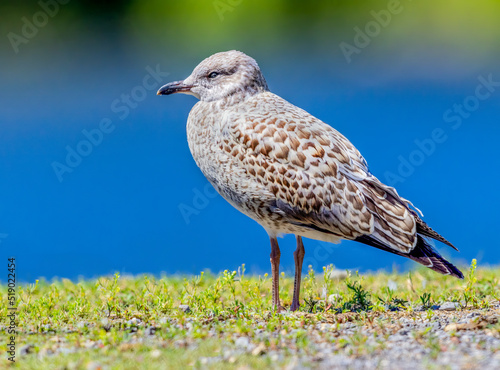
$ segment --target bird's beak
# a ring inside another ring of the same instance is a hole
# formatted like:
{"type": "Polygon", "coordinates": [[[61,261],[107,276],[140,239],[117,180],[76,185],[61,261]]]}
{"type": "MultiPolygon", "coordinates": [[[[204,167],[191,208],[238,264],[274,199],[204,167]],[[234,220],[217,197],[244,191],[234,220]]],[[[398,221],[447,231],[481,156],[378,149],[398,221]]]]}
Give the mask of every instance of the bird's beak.
{"type": "Polygon", "coordinates": [[[177,93],[181,93],[190,94],[191,92],[192,85],[185,84],[184,81],[176,81],[167,84],[163,86],[158,90],[157,95],[168,95],[177,93]]]}

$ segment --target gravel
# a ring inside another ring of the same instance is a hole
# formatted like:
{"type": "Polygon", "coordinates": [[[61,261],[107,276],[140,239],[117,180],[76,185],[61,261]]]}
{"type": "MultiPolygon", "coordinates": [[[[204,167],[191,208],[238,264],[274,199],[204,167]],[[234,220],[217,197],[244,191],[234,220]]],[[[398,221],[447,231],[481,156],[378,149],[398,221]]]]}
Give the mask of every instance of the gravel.
{"type": "MultiPolygon", "coordinates": [[[[287,333],[281,332],[255,331],[253,337],[242,336],[234,339],[234,344],[228,346],[222,350],[223,355],[202,359],[201,363],[214,365],[220,362],[234,360],[246,353],[255,356],[267,356],[277,367],[291,370],[306,369],[424,369],[432,368],[461,369],[500,369],[500,332],[499,327],[500,307],[478,310],[461,310],[459,305],[454,302],[446,302],[430,315],[429,312],[392,312],[378,313],[368,312],[363,320],[363,313],[344,314],[325,316],[322,322],[292,330],[287,333]],[[296,340],[302,333],[306,333],[308,338],[307,346],[303,348],[299,347],[296,340]],[[263,344],[267,341],[279,339],[279,347],[270,349],[263,344]]],[[[313,317],[313,314],[297,314],[299,320],[304,317],[313,317]]]]}
{"type": "MultiPolygon", "coordinates": [[[[257,356],[270,361],[274,368],[295,369],[442,369],[500,369],[500,306],[498,302],[485,309],[465,309],[457,302],[445,302],[431,310],[406,310],[379,312],[354,312],[339,314],[329,312],[318,314],[283,312],[280,319],[283,325],[270,330],[265,318],[258,318],[248,323],[253,329],[246,333],[238,333],[228,330],[235,323],[220,320],[221,330],[216,330],[207,324],[208,338],[220,338],[223,346],[211,356],[196,359],[202,368],[209,367],[218,368],[227,363],[234,364],[237,369],[243,356],[257,356]],[[295,325],[285,330],[287,320],[295,325]]],[[[125,329],[130,331],[130,339],[121,346],[129,346],[139,343],[148,343],[154,349],[151,355],[154,359],[161,355],[161,348],[169,347],[189,351],[197,349],[201,340],[195,338],[194,318],[187,317],[177,326],[186,331],[186,339],[170,341],[163,339],[161,333],[166,331],[160,326],[147,325],[140,319],[135,317],[125,322],[125,329]]],[[[49,349],[42,349],[37,356],[41,357],[58,354],[65,354],[86,349],[97,349],[103,346],[101,341],[82,341],[79,348],[68,348],[58,335],[49,340],[55,344],[49,349]]],[[[31,344],[20,348],[20,356],[29,356],[34,348],[31,344]]],[[[89,364],[88,369],[100,368],[101,364],[97,362],[89,364]]],[[[101,325],[106,328],[112,320],[102,319],[101,325]]],[[[331,301],[338,298],[330,295],[331,301]]]]}

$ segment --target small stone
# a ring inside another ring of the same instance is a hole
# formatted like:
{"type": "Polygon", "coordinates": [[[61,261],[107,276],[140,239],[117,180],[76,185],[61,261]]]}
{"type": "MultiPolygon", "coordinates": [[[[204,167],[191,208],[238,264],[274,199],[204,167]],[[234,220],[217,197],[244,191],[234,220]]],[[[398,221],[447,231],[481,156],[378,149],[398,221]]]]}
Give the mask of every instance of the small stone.
{"type": "Polygon", "coordinates": [[[439,310],[452,311],[456,310],[460,308],[460,304],[457,302],[444,302],[439,308],[439,310]]]}
{"type": "Polygon", "coordinates": [[[150,356],[153,358],[158,358],[161,354],[160,350],[156,349],[152,351],[151,350],[150,356]]]}
{"type": "Polygon", "coordinates": [[[265,353],[266,351],[266,347],[264,343],[260,343],[258,346],[253,349],[252,354],[252,355],[257,356],[259,356],[265,353]]]}
{"type": "Polygon", "coordinates": [[[317,362],[319,362],[324,361],[327,356],[325,353],[321,352],[319,352],[313,356],[312,361],[317,362]]]}
{"type": "Polygon", "coordinates": [[[190,313],[191,311],[190,307],[187,305],[179,305],[179,309],[183,311],[185,313],[190,313]]]}
{"type": "Polygon", "coordinates": [[[59,348],[57,351],[57,353],[64,354],[68,354],[76,352],[74,348],[66,348],[62,347],[64,348],[59,348]]]}
{"type": "Polygon", "coordinates": [[[105,318],[104,317],[101,321],[102,327],[107,333],[111,328],[111,324],[109,319],[105,318]]]}
{"type": "Polygon", "coordinates": [[[156,332],[156,327],[152,326],[150,326],[146,328],[145,332],[145,336],[154,336],[156,332]]]}
{"type": "Polygon", "coordinates": [[[458,329],[458,325],[455,323],[451,323],[453,324],[448,324],[444,329],[444,331],[448,332],[453,331],[457,331],[458,329]]]}
{"type": "Polygon", "coordinates": [[[135,326],[139,324],[140,322],[141,324],[141,320],[135,317],[134,317],[126,322],[128,323],[126,324],[133,326],[135,326]]]}
{"type": "Polygon", "coordinates": [[[279,360],[279,354],[275,351],[273,351],[273,352],[269,354],[269,356],[271,360],[271,361],[275,362],[279,360]]]}
{"type": "Polygon", "coordinates": [[[83,328],[87,326],[88,325],[87,323],[83,321],[79,321],[77,324],[77,328],[83,328]]]}
{"type": "Polygon", "coordinates": [[[480,313],[476,312],[472,312],[468,314],[464,317],[468,319],[473,318],[477,316],[480,316],[480,313]]]}
{"type": "Polygon", "coordinates": [[[89,339],[86,340],[86,341],[82,343],[82,346],[85,348],[91,348],[95,347],[95,342],[89,339]]]}
{"type": "Polygon", "coordinates": [[[23,356],[34,352],[33,350],[35,345],[29,344],[20,348],[19,352],[20,356],[23,356]]]}
{"type": "Polygon", "coordinates": [[[178,348],[185,348],[189,345],[188,344],[186,340],[179,339],[181,340],[177,340],[174,342],[174,346],[178,348]]]}
{"type": "Polygon", "coordinates": [[[236,347],[242,348],[246,349],[250,343],[249,339],[246,337],[239,337],[235,342],[236,347]]]}

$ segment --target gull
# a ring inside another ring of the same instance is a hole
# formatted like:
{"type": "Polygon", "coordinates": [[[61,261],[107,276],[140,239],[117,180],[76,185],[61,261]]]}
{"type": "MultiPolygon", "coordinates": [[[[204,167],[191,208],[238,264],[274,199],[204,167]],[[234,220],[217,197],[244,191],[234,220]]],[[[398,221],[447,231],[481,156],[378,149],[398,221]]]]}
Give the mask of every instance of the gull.
{"type": "Polygon", "coordinates": [[[294,294],[290,310],[298,310],[302,267],[305,252],[302,237],[335,243],[343,239],[352,240],[401,256],[409,258],[437,272],[463,278],[463,274],[433,249],[426,238],[432,238],[457,250],[452,244],[428,226],[421,218],[422,214],[411,202],[399,196],[395,189],[382,183],[370,172],[366,161],[349,140],[329,125],[271,92],[256,61],[244,53],[234,50],[215,54],[202,61],[185,80],[167,83],[158,90],[157,95],[181,93],[192,95],[199,99],[190,112],[187,122],[187,136],[189,148],[198,167],[220,195],[238,210],[259,223],[268,233],[271,245],[272,293],[272,308],[278,312],[284,308],[280,305],[279,290],[279,274],[280,252],[277,237],[286,234],[296,235],[294,294]]]}

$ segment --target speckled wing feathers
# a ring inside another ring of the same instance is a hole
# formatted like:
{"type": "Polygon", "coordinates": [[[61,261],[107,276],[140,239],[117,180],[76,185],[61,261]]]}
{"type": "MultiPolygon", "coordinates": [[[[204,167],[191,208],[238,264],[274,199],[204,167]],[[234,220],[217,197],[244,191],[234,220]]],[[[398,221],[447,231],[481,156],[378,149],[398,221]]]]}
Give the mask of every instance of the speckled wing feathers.
{"type": "Polygon", "coordinates": [[[371,175],[363,157],[345,137],[321,121],[273,94],[266,92],[250,99],[243,108],[236,109],[226,115],[224,123],[233,139],[230,151],[241,162],[240,166],[246,170],[251,178],[267,188],[275,197],[274,210],[292,224],[299,225],[323,232],[328,232],[346,239],[354,239],[363,235],[369,235],[396,250],[407,254],[416,244],[416,223],[407,202],[398,196],[394,189],[384,185],[371,175]]]}

